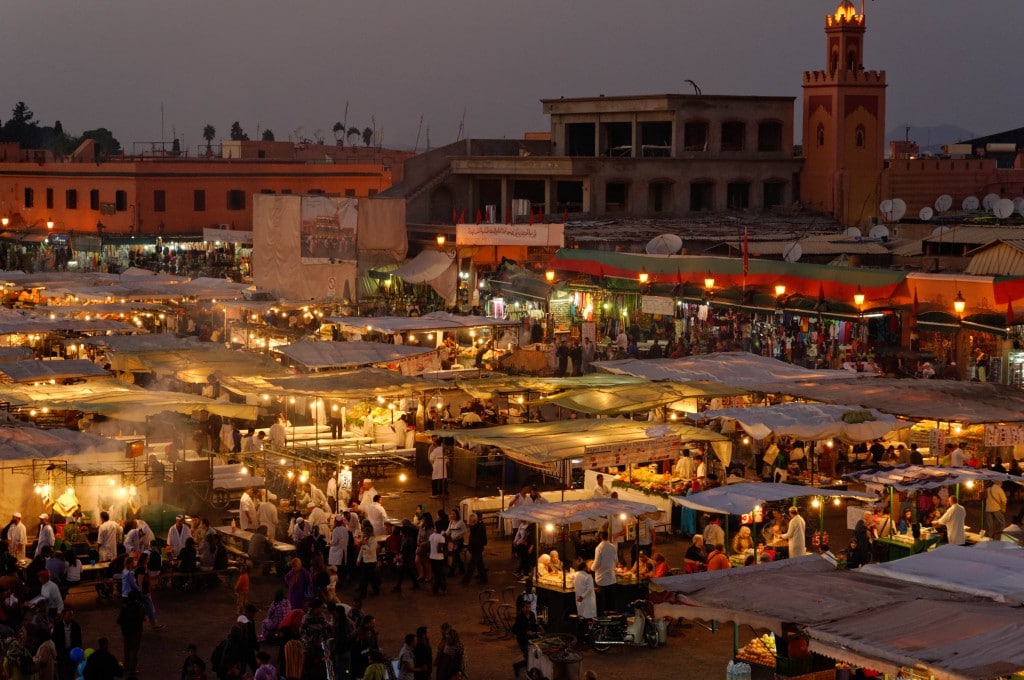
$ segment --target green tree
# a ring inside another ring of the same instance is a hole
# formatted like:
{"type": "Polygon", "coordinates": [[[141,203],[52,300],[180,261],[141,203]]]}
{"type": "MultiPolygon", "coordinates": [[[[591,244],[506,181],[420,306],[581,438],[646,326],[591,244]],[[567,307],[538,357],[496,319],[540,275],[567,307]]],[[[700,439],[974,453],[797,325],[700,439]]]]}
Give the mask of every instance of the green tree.
{"type": "Polygon", "coordinates": [[[239,121],[235,121],[231,126],[230,135],[230,139],[234,141],[248,141],[249,138],[240,125],[239,121]]]}
{"type": "Polygon", "coordinates": [[[82,134],[81,141],[88,139],[92,139],[96,144],[97,157],[108,157],[116,155],[121,152],[121,146],[119,142],[108,129],[102,127],[92,130],[86,131],[82,134]]]}
{"type": "Polygon", "coordinates": [[[12,111],[12,117],[9,123],[14,123],[33,124],[34,114],[23,101],[19,101],[12,111]]]}
{"type": "Polygon", "coordinates": [[[357,126],[351,126],[347,132],[347,137],[349,138],[349,142],[353,143],[358,141],[361,135],[361,132],[357,126]]]}
{"type": "Polygon", "coordinates": [[[344,139],[346,131],[344,124],[339,121],[332,126],[332,130],[334,134],[335,139],[338,146],[344,146],[344,139]]]}
{"type": "Polygon", "coordinates": [[[214,126],[210,124],[206,124],[203,130],[202,136],[206,143],[206,152],[207,156],[212,156],[212,146],[211,148],[212,141],[216,136],[216,130],[214,126]]]}
{"type": "Polygon", "coordinates": [[[262,141],[270,142],[275,141],[275,137],[273,131],[270,129],[265,129],[262,133],[261,137],[262,141]]]}
{"type": "Polygon", "coordinates": [[[369,147],[372,141],[374,135],[374,131],[371,127],[366,127],[362,132],[362,138],[364,143],[366,147],[369,147]]]}

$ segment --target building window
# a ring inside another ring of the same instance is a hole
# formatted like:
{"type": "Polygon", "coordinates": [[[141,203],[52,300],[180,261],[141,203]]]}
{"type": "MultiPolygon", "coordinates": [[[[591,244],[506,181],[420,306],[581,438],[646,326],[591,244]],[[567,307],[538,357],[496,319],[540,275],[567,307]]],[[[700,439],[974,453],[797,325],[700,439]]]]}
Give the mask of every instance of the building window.
{"type": "Polygon", "coordinates": [[[126,211],[128,208],[127,192],[123,190],[117,190],[115,193],[115,211],[126,211]]]}
{"type": "Polygon", "coordinates": [[[750,192],[750,182],[732,182],[727,184],[727,208],[735,210],[745,209],[749,208],[750,192]]]}
{"type": "Polygon", "coordinates": [[[714,209],[714,184],[709,181],[697,181],[690,184],[690,211],[695,212],[710,211],[714,209]]]}
{"type": "Polygon", "coordinates": [[[30,208],[34,207],[34,189],[27,186],[24,190],[24,205],[26,208],[30,208]]]}
{"type": "Polygon", "coordinates": [[[857,125],[855,132],[855,144],[857,148],[864,148],[866,144],[866,131],[864,125],[857,125]]]}
{"type": "Polygon", "coordinates": [[[785,183],[777,180],[770,180],[763,183],[763,205],[764,209],[771,209],[783,205],[785,190],[785,183]]]}
{"type": "Polygon", "coordinates": [[[307,191],[307,194],[312,195],[324,195],[326,192],[322,189],[316,188],[312,188],[307,191]]]}
{"type": "Polygon", "coordinates": [[[153,197],[153,206],[154,212],[166,212],[166,194],[165,190],[154,190],[153,197]]]}
{"type": "Polygon", "coordinates": [[[708,137],[709,127],[707,122],[689,122],[684,124],[684,151],[707,151],[708,137]]]}
{"type": "Polygon", "coordinates": [[[294,192],[290,189],[282,189],[281,193],[284,195],[289,195],[293,193],[294,192]]]}
{"type": "Polygon", "coordinates": [[[54,190],[51,188],[46,188],[46,209],[54,209],[54,190]]]}
{"type": "Polygon", "coordinates": [[[656,213],[665,213],[672,212],[674,208],[673,195],[673,183],[665,181],[657,181],[649,184],[649,194],[648,198],[649,208],[656,213]]]}
{"type": "Polygon", "coordinates": [[[610,182],[606,185],[605,192],[605,208],[606,212],[625,212],[628,208],[628,187],[626,183],[620,182],[610,182]]]}
{"type": "Polygon", "coordinates": [[[68,189],[65,193],[65,208],[69,210],[77,210],[77,190],[73,189],[68,189]]]}
{"type": "Polygon", "coordinates": [[[822,147],[825,143],[825,132],[823,124],[818,124],[816,132],[816,136],[817,146],[822,147]]]}
{"type": "Polygon", "coordinates": [[[90,202],[90,209],[94,211],[100,211],[100,193],[98,189],[90,190],[89,198],[90,202]]]}
{"type": "Polygon", "coordinates": [[[565,133],[566,155],[572,157],[591,157],[595,156],[595,132],[596,128],[594,123],[568,123],[565,127],[565,133]]]}
{"type": "Polygon", "coordinates": [[[355,197],[356,193],[355,189],[346,189],[344,193],[345,197],[355,197]]]}
{"type": "Polygon", "coordinates": [[[722,136],[721,143],[721,151],[743,151],[745,147],[745,123],[741,122],[726,122],[722,124],[721,132],[722,136]]]}
{"type": "Polygon", "coordinates": [[[758,124],[758,152],[778,152],[782,151],[783,141],[783,127],[782,123],[775,121],[765,121],[758,124]]]}
{"type": "Polygon", "coordinates": [[[226,197],[226,206],[227,210],[238,211],[245,210],[246,205],[245,194],[244,190],[228,190],[226,197]]]}
{"type": "Polygon", "coordinates": [[[193,210],[196,212],[202,212],[206,210],[206,195],[205,190],[198,189],[193,191],[193,210]]]}
{"type": "Polygon", "coordinates": [[[570,212],[576,213],[583,211],[584,189],[582,181],[556,181],[555,186],[555,198],[557,211],[562,214],[570,212]]]}

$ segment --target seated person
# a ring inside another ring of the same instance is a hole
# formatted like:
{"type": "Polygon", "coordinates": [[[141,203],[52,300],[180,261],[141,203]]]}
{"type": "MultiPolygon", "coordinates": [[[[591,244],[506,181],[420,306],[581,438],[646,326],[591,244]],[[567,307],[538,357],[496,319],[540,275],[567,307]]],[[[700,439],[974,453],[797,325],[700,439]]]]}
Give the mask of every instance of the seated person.
{"type": "Polygon", "coordinates": [[[197,571],[197,552],[194,539],[190,537],[186,541],[185,545],[179,553],[177,563],[177,570],[181,572],[189,573],[197,571]]]}
{"type": "Polygon", "coordinates": [[[542,578],[556,575],[556,572],[553,571],[551,567],[551,557],[547,554],[543,554],[538,557],[537,566],[537,572],[539,577],[542,578]]]}
{"type": "Polygon", "coordinates": [[[641,578],[651,578],[655,569],[655,565],[653,560],[642,552],[638,555],[639,572],[641,578]]]}
{"type": "Polygon", "coordinates": [[[659,552],[655,552],[653,556],[654,569],[651,575],[652,578],[659,578],[669,576],[671,572],[669,565],[663,554],[659,552]]]}
{"type": "Polygon", "coordinates": [[[751,533],[750,527],[746,526],[742,526],[732,540],[732,552],[736,554],[742,554],[754,548],[754,542],[751,533]]]}
{"type": "Polygon", "coordinates": [[[561,561],[558,553],[555,549],[550,552],[550,562],[549,567],[552,573],[560,575],[565,569],[563,562],[561,561]]]}
{"type": "Polygon", "coordinates": [[[267,537],[268,529],[266,525],[261,525],[255,530],[249,544],[248,557],[252,564],[258,566],[271,559],[270,545],[267,537]]]}
{"type": "Polygon", "coordinates": [[[687,550],[684,557],[684,565],[686,573],[693,573],[705,570],[707,556],[704,547],[703,535],[698,534],[693,536],[693,543],[687,550]]]}

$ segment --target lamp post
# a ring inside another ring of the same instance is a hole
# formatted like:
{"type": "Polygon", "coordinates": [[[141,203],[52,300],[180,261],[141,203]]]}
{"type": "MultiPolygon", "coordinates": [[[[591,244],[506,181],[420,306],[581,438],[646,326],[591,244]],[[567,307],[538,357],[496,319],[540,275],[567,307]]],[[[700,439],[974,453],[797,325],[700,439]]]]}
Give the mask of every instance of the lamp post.
{"type": "MultiPolygon", "coordinates": [[[[959,346],[961,341],[963,318],[963,314],[966,308],[966,301],[959,289],[953,301],[953,306],[958,320],[958,324],[954,340],[954,344],[953,359],[954,363],[960,359],[960,350],[959,346]]],[[[959,367],[957,373],[959,377],[959,367]]]]}
{"type": "Polygon", "coordinates": [[[552,284],[555,280],[556,276],[556,271],[549,269],[545,273],[545,279],[548,284],[552,284]]]}

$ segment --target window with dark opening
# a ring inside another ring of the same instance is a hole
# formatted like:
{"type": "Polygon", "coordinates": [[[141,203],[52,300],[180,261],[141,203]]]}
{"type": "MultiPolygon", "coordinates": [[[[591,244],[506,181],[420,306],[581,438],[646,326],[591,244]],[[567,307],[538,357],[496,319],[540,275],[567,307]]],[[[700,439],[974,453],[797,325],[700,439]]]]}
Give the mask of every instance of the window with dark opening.
{"type": "Polygon", "coordinates": [[[89,198],[90,204],[90,209],[96,211],[100,210],[100,193],[98,189],[90,190],[89,198]]]}
{"type": "Polygon", "coordinates": [[[166,212],[166,194],[165,190],[154,190],[153,195],[153,206],[154,212],[166,212]]]}
{"type": "Polygon", "coordinates": [[[640,123],[641,157],[670,157],[672,149],[672,122],[667,121],[663,122],[648,122],[640,123]]]}
{"type": "Polygon", "coordinates": [[[245,210],[246,204],[246,196],[245,191],[236,189],[228,190],[226,196],[226,210],[237,211],[245,210]]]}
{"type": "Polygon", "coordinates": [[[115,193],[115,211],[126,211],[128,208],[128,203],[127,192],[123,190],[117,190],[115,193]]]}
{"type": "Polygon", "coordinates": [[[673,202],[673,186],[671,182],[652,182],[649,186],[649,206],[652,211],[658,213],[663,213],[672,212],[674,207],[673,202]]]}
{"type": "Polygon", "coordinates": [[[784,199],[785,183],[781,181],[765,181],[763,188],[763,204],[765,209],[775,208],[783,205],[784,199]]]}
{"type": "Polygon", "coordinates": [[[745,146],[745,124],[742,122],[726,122],[722,124],[722,134],[721,147],[722,151],[743,151],[745,146]]]}
{"type": "Polygon", "coordinates": [[[758,124],[758,152],[777,152],[782,151],[783,139],[783,127],[781,123],[776,121],[765,121],[758,124]]]}
{"type": "Polygon", "coordinates": [[[572,212],[583,212],[583,200],[584,194],[582,181],[557,181],[555,184],[555,194],[556,208],[559,213],[572,212]]]}
{"type": "Polygon", "coordinates": [[[73,189],[68,189],[65,193],[65,208],[69,210],[73,210],[77,209],[77,190],[73,189]]]}
{"type": "Polygon", "coordinates": [[[605,193],[605,203],[607,212],[622,212],[628,209],[627,200],[627,184],[622,182],[611,182],[606,184],[605,193]]]}
{"type": "Polygon", "coordinates": [[[202,212],[206,210],[206,195],[205,190],[198,189],[193,191],[193,210],[196,212],[202,212]]]}
{"type": "Polygon", "coordinates": [[[750,196],[750,182],[730,182],[727,186],[727,208],[736,210],[749,208],[750,196]]]}
{"type": "Polygon", "coordinates": [[[690,188],[690,210],[694,212],[709,211],[714,209],[713,193],[714,189],[713,183],[708,181],[702,182],[692,182],[690,188]]]}
{"type": "Polygon", "coordinates": [[[53,188],[46,188],[46,209],[54,209],[54,192],[53,188]]]}
{"type": "Polygon", "coordinates": [[[592,123],[570,123],[565,126],[566,146],[565,152],[567,156],[576,157],[592,157],[596,155],[595,144],[595,125],[592,123]]]}
{"type": "Polygon", "coordinates": [[[616,122],[614,123],[608,123],[603,125],[604,149],[604,155],[615,157],[633,157],[632,124],[627,122],[616,122]]]}
{"type": "Polygon", "coordinates": [[[707,122],[689,122],[684,125],[684,151],[707,151],[708,138],[709,134],[709,127],[707,122]]]}
{"type": "Polygon", "coordinates": [[[29,208],[34,207],[34,189],[27,186],[24,190],[24,207],[29,208]]]}

